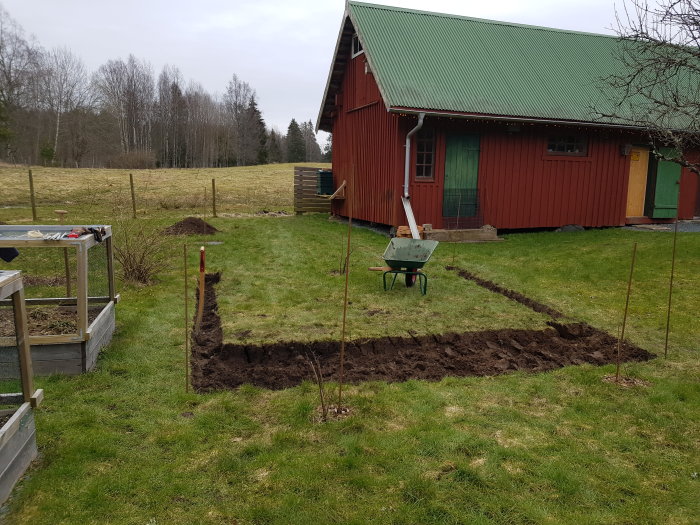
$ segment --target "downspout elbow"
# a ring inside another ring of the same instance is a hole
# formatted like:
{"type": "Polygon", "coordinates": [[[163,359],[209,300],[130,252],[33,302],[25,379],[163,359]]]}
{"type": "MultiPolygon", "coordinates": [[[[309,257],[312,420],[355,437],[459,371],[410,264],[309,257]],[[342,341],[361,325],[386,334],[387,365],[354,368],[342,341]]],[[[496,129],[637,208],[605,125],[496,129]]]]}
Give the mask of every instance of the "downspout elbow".
{"type": "Polygon", "coordinates": [[[409,180],[411,156],[411,137],[422,128],[424,122],[425,112],[420,112],[418,118],[418,123],[413,129],[409,131],[406,137],[405,152],[404,181],[404,197],[408,199],[409,197],[409,180]]]}

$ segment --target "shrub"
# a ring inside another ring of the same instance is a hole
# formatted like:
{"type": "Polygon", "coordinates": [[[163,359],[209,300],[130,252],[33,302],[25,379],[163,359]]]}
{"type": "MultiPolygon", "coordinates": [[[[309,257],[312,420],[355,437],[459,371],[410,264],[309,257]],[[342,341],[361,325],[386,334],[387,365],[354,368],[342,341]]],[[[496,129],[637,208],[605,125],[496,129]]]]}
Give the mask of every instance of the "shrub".
{"type": "Polygon", "coordinates": [[[134,152],[123,153],[113,156],[108,160],[107,164],[109,168],[126,169],[154,169],[156,166],[156,161],[154,152],[144,151],[132,151],[134,152]]]}
{"type": "Polygon", "coordinates": [[[114,232],[114,255],[120,267],[120,275],[124,281],[142,284],[151,284],[156,274],[168,269],[167,239],[161,236],[159,232],[149,231],[142,221],[122,218],[115,221],[114,232]]]}

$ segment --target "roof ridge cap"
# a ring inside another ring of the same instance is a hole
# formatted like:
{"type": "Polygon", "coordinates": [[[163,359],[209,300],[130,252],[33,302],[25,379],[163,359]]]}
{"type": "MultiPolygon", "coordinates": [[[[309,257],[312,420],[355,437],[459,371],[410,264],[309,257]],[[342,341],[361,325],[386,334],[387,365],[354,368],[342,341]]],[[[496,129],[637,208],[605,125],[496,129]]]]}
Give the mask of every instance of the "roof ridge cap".
{"type": "Polygon", "coordinates": [[[563,29],[504,21],[446,13],[383,5],[364,2],[348,1],[348,7],[355,6],[372,8],[390,11],[405,12],[419,14],[441,18],[450,18],[466,20],[488,24],[524,28],[561,33],[582,35],[618,39],[617,35],[612,35],[582,31],[563,29]]]}

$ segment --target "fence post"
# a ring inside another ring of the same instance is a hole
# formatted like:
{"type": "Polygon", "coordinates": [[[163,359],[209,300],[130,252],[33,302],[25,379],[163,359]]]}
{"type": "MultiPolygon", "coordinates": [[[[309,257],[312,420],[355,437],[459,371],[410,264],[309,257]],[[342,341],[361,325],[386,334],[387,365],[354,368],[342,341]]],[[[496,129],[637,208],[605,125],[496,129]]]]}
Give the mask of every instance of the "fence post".
{"type": "Polygon", "coordinates": [[[135,191],[133,177],[133,176],[130,172],[129,176],[130,182],[130,186],[132,205],[132,216],[135,220],[136,218],[136,210],[135,191]]]}
{"type": "Polygon", "coordinates": [[[28,171],[29,180],[30,194],[30,198],[32,210],[32,218],[33,222],[37,222],[38,219],[37,216],[34,187],[32,169],[31,171],[31,167],[28,171]]]}
{"type": "Polygon", "coordinates": [[[215,180],[216,179],[212,178],[212,199],[213,217],[215,218],[217,217],[216,202],[216,193],[215,180]]]}

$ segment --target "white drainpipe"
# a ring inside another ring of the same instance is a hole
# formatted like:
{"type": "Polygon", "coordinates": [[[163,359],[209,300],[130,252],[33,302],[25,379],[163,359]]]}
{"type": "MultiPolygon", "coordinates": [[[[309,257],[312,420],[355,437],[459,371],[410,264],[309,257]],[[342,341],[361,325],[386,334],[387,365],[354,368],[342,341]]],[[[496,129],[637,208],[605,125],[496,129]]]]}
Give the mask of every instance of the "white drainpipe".
{"type": "Polygon", "coordinates": [[[422,128],[425,116],[424,112],[419,113],[419,114],[417,125],[406,135],[405,154],[404,185],[404,197],[408,199],[409,197],[409,179],[411,156],[411,137],[422,128]]]}
{"type": "Polygon", "coordinates": [[[417,125],[406,135],[405,156],[404,193],[401,199],[404,209],[409,227],[411,231],[411,235],[413,239],[420,239],[419,232],[411,206],[409,192],[409,178],[411,158],[411,139],[414,134],[420,130],[423,124],[425,116],[425,112],[420,112],[417,125]]]}

